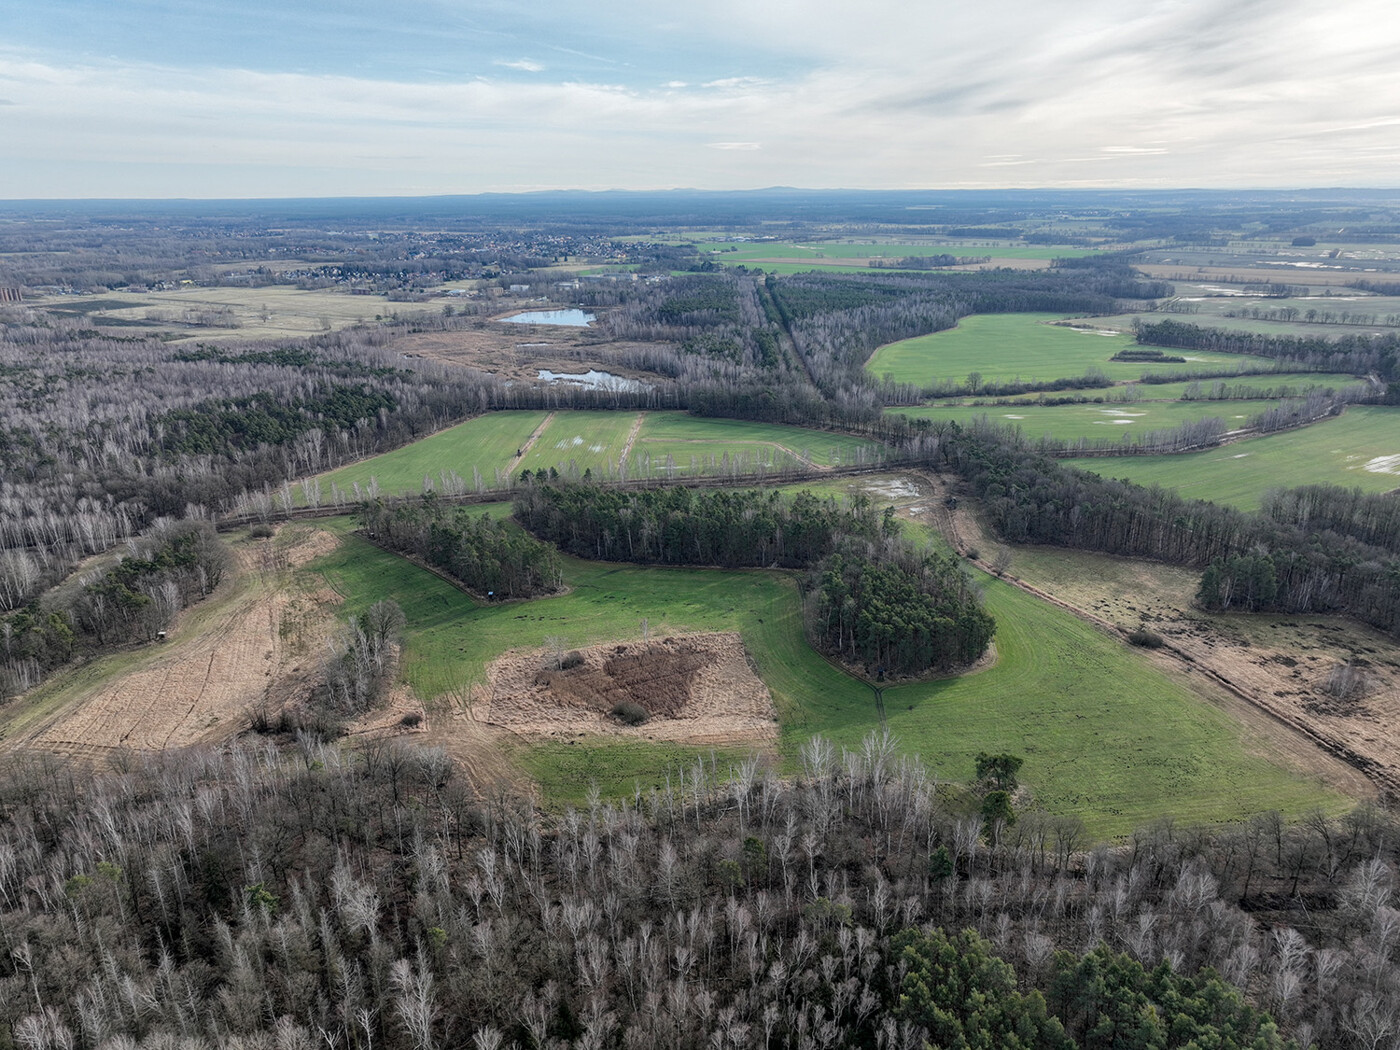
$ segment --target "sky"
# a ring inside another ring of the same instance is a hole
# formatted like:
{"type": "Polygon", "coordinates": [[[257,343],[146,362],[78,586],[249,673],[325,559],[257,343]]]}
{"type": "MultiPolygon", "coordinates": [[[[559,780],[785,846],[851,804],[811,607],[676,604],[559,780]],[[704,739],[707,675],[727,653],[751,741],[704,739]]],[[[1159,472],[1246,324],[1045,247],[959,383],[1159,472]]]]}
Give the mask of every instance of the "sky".
{"type": "Polygon", "coordinates": [[[425,195],[558,189],[748,189],[765,187],[923,189],[1026,187],[1253,188],[1396,186],[1400,166],[1400,20],[1385,0],[827,0],[335,0],[0,0],[0,199],[101,197],[210,198],[425,195]]]}

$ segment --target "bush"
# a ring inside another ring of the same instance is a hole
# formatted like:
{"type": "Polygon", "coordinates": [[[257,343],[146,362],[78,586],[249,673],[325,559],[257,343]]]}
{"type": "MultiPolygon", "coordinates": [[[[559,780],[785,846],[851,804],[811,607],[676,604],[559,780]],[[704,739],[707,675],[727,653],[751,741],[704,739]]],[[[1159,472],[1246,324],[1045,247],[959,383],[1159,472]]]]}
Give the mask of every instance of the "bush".
{"type": "Polygon", "coordinates": [[[649,717],[649,713],[640,704],[630,701],[621,701],[612,708],[611,715],[629,726],[636,726],[645,723],[649,717]]]}
{"type": "Polygon", "coordinates": [[[414,728],[421,724],[423,720],[423,715],[419,712],[408,712],[401,719],[401,725],[408,728],[414,728]]]}
{"type": "Polygon", "coordinates": [[[256,539],[260,539],[271,538],[274,534],[274,530],[272,526],[268,524],[256,524],[250,530],[250,537],[256,539]]]}
{"type": "Polygon", "coordinates": [[[561,669],[568,670],[583,665],[585,662],[584,657],[576,650],[568,653],[563,659],[560,664],[561,669]]]}
{"type": "Polygon", "coordinates": [[[1140,626],[1126,636],[1130,644],[1141,647],[1153,649],[1161,648],[1165,643],[1165,639],[1160,635],[1144,627],[1140,626]]]}

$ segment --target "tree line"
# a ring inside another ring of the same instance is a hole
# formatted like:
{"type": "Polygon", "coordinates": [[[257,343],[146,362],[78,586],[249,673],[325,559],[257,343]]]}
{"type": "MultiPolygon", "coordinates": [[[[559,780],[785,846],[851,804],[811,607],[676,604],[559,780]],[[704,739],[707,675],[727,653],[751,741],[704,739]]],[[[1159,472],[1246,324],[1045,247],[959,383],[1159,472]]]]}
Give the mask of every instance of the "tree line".
{"type": "Polygon", "coordinates": [[[391,549],[415,556],[480,595],[502,599],[531,597],[556,592],[562,584],[562,567],[556,550],[486,512],[474,514],[466,508],[449,506],[439,501],[433,493],[425,493],[421,501],[386,506],[379,500],[362,505],[358,514],[370,539],[391,549]]]}

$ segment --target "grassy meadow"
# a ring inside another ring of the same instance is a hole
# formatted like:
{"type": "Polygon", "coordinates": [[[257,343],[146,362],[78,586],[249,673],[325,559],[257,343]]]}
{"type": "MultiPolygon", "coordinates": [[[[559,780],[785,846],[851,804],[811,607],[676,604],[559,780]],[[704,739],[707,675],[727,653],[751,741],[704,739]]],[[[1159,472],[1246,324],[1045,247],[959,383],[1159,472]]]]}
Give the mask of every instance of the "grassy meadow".
{"type": "MultiPolygon", "coordinates": [[[[906,751],[916,753],[942,778],[967,780],[978,750],[1010,750],[1027,757],[1023,775],[1038,805],[1053,813],[1079,815],[1096,835],[1116,836],[1165,813],[1184,821],[1223,821],[1271,808],[1296,815],[1320,805],[1336,811],[1345,800],[1248,752],[1235,724],[1123,643],[1000,581],[987,580],[987,605],[998,620],[996,663],[965,677],[887,687],[883,695],[888,724],[906,751]]],[[[509,647],[542,648],[548,636],[563,636],[571,646],[638,637],[643,616],[656,636],[686,631],[739,630],[775,699],[781,722],[777,761],[792,769],[800,744],[818,732],[850,747],[881,724],[872,688],[828,663],[804,641],[795,577],[786,573],[642,567],[564,559],[568,594],[526,602],[483,606],[436,577],[350,534],[348,518],[332,526],[344,534],[341,548],[303,569],[318,584],[327,583],[345,598],[344,614],[361,610],[382,596],[399,601],[408,619],[403,674],[416,693],[430,703],[482,679],[486,663],[509,647]]],[[[594,782],[605,796],[630,795],[636,785],[660,784],[677,765],[710,756],[711,749],[585,739],[577,743],[522,744],[514,757],[554,800],[580,802],[594,782]]],[[[713,757],[721,766],[736,754],[727,750],[713,757]]]]}
{"type": "Polygon", "coordinates": [[[1081,375],[1096,367],[1113,380],[1131,381],[1145,374],[1168,373],[1186,368],[1231,368],[1256,364],[1263,372],[1273,369],[1273,362],[1262,358],[1190,351],[1179,355],[1187,358],[1187,364],[1145,364],[1141,362],[1114,362],[1109,359],[1116,353],[1136,346],[1128,329],[1090,328],[1098,319],[1088,320],[1082,328],[1049,323],[1066,319],[1061,315],[1042,313],[972,315],[961,319],[955,328],[892,343],[877,349],[865,366],[875,376],[891,375],[896,381],[924,385],[948,379],[961,383],[974,371],[987,380],[1045,381],[1081,375]]]}
{"type": "Polygon", "coordinates": [[[1067,464],[1108,476],[1126,478],[1143,485],[1157,484],[1178,490],[1183,496],[1210,500],[1249,510],[1257,509],[1264,493],[1270,488],[1325,483],[1380,493],[1400,488],[1400,408],[1384,406],[1350,406],[1343,415],[1294,430],[1241,441],[1199,453],[1156,456],[1137,456],[1121,459],[1089,458],[1063,460],[1067,464]]]}
{"type": "Polygon", "coordinates": [[[848,436],[790,426],[694,417],[682,412],[557,411],[521,460],[515,457],[550,414],[543,411],[503,411],[484,414],[406,446],[321,475],[323,499],[329,499],[331,482],[349,494],[357,482],[366,491],[372,477],[383,495],[421,493],[425,476],[437,483],[440,473],[453,470],[472,488],[474,467],[479,470],[486,488],[496,487],[496,471],[515,476],[525,469],[592,470],[597,473],[618,465],[629,435],[641,418],[636,440],[627,461],[630,477],[665,471],[668,456],[674,459],[677,473],[716,473],[725,455],[742,463],[780,466],[805,458],[818,465],[845,463],[878,450],[878,444],[848,436]]]}
{"type": "Polygon", "coordinates": [[[1139,401],[1135,402],[1073,404],[1049,406],[927,406],[891,410],[917,418],[950,420],[965,424],[983,418],[997,424],[1018,426],[1028,438],[1048,436],[1063,440],[1121,440],[1207,418],[1221,418],[1231,430],[1244,424],[1250,418],[1277,403],[1268,401],[1139,401]]]}

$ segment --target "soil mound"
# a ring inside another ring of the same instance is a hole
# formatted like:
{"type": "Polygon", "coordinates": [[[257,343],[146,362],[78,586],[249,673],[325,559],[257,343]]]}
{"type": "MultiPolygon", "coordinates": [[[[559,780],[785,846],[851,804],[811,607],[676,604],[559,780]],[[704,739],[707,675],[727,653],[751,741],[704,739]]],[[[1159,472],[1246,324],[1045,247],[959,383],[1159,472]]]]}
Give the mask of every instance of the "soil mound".
{"type": "Polygon", "coordinates": [[[595,734],[625,734],[642,738],[700,743],[726,743],[775,738],[776,716],[770,694],[757,675],[736,631],[597,645],[571,652],[562,658],[542,650],[508,651],[488,668],[489,700],[481,720],[522,735],[553,738],[595,734]]]}

